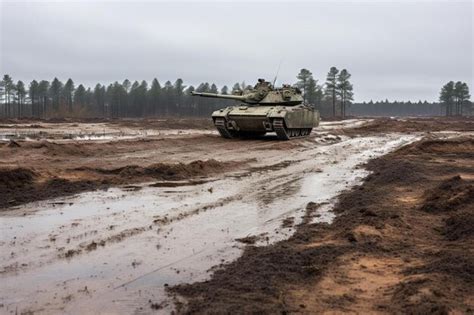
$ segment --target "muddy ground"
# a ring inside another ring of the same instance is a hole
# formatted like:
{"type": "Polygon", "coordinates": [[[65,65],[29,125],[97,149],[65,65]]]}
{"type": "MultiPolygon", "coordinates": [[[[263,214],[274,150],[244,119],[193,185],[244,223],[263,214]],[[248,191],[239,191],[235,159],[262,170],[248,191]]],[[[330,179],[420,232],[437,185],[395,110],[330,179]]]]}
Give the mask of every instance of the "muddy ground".
{"type": "Polygon", "coordinates": [[[174,309],[181,313],[264,313],[287,312],[314,313],[328,312],[387,313],[468,313],[473,311],[473,243],[474,119],[436,118],[388,119],[358,119],[325,122],[307,138],[283,142],[270,135],[258,140],[227,140],[219,137],[208,120],[122,120],[0,121],[0,212],[2,216],[0,248],[9,254],[0,259],[0,296],[0,312],[69,313],[167,313],[174,309]],[[370,160],[365,166],[357,165],[370,160]]]}
{"type": "MultiPolygon", "coordinates": [[[[172,287],[169,291],[185,297],[187,302],[179,304],[181,313],[292,313],[315,314],[327,312],[438,314],[456,313],[465,314],[474,312],[474,137],[445,140],[426,139],[369,162],[366,166],[372,172],[361,185],[342,195],[334,210],[337,215],[332,224],[301,224],[291,238],[266,247],[248,246],[241,258],[217,270],[209,281],[172,287]]],[[[317,204],[308,204],[306,216],[311,216],[317,204]]]]}
{"type": "MultiPolygon", "coordinates": [[[[0,131],[6,134],[13,129],[19,136],[11,141],[0,142],[0,210],[28,202],[121,185],[157,180],[189,180],[246,166],[248,161],[255,158],[244,154],[252,151],[273,150],[277,151],[294,149],[305,145],[308,141],[277,142],[270,136],[266,140],[229,141],[217,137],[212,132],[212,122],[208,119],[174,119],[114,120],[92,119],[73,120],[69,119],[54,119],[41,121],[23,119],[0,121],[0,131]],[[98,141],[82,141],[86,133],[96,135],[98,141]],[[214,159],[215,154],[220,154],[224,151],[233,152],[228,155],[220,155],[219,162],[214,159]],[[158,132],[147,135],[148,130],[166,130],[162,133],[158,132]],[[78,129],[79,135],[74,138],[70,132],[78,129]],[[178,129],[178,133],[166,132],[178,129]],[[30,137],[26,142],[23,134],[30,137]],[[104,134],[104,140],[99,139],[104,134]]],[[[334,121],[329,123],[333,133],[351,136],[378,134],[390,132],[406,133],[444,131],[474,131],[474,121],[470,119],[444,119],[438,118],[410,119],[386,119],[367,120],[363,125],[345,128],[342,122],[334,121]]],[[[317,135],[313,132],[312,139],[317,135]]]]}

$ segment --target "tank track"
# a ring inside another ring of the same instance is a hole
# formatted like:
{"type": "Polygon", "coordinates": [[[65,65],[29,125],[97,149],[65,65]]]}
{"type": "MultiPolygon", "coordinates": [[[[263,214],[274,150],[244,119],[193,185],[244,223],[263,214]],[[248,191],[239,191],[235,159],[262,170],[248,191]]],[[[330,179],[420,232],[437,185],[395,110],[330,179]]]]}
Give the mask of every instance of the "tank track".
{"type": "Polygon", "coordinates": [[[287,140],[291,139],[304,137],[310,134],[312,130],[312,128],[297,128],[287,129],[285,126],[283,119],[275,119],[273,122],[273,127],[279,140],[287,140]]]}
{"type": "Polygon", "coordinates": [[[221,136],[228,139],[231,139],[236,137],[235,133],[228,129],[227,128],[225,122],[226,121],[222,118],[216,118],[214,124],[221,136]]]}
{"type": "Polygon", "coordinates": [[[281,119],[275,119],[273,122],[273,127],[275,131],[278,138],[278,139],[283,140],[289,140],[290,138],[284,125],[284,121],[281,119]]]}

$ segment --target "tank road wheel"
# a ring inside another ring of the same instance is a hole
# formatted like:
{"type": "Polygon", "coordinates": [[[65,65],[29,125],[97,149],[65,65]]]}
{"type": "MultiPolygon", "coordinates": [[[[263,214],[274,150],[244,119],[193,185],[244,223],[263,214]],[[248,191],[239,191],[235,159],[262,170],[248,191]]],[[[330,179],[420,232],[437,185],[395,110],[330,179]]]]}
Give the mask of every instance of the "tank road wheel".
{"type": "Polygon", "coordinates": [[[228,129],[223,118],[216,118],[214,124],[221,136],[228,139],[235,138],[237,135],[235,131],[231,130],[228,129]]]}
{"type": "Polygon", "coordinates": [[[294,129],[289,129],[290,133],[290,138],[297,138],[303,136],[302,131],[302,129],[298,128],[292,128],[294,129]]]}
{"type": "Polygon", "coordinates": [[[301,131],[302,136],[306,136],[310,134],[312,130],[312,128],[303,128],[301,131]]]}
{"type": "Polygon", "coordinates": [[[289,140],[291,136],[292,135],[289,135],[288,131],[285,126],[283,119],[274,119],[273,123],[273,127],[279,140],[289,140]]]}

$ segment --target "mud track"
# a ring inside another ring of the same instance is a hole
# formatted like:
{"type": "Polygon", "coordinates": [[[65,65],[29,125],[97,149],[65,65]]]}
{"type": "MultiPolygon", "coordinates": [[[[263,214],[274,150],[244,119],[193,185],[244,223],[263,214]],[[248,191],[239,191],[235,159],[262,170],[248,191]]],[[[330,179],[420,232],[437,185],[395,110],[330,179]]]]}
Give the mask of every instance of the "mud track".
{"type": "Polygon", "coordinates": [[[474,220],[474,137],[445,140],[426,139],[369,162],[366,167],[372,172],[363,184],[342,195],[334,210],[338,214],[332,224],[301,224],[291,238],[266,247],[248,246],[240,258],[216,271],[209,281],[172,287],[168,291],[186,298],[186,304],[178,304],[182,313],[298,313],[311,314],[328,312],[439,314],[472,312],[474,308],[474,220]]]}
{"type": "MultiPolygon", "coordinates": [[[[127,185],[156,180],[186,180],[191,181],[198,177],[207,177],[211,175],[245,168],[248,164],[265,155],[266,150],[278,152],[301,148],[308,145],[307,139],[301,139],[289,142],[277,142],[272,136],[256,141],[225,140],[215,136],[210,119],[175,119],[114,120],[95,119],[5,120],[0,121],[0,139],[5,136],[5,141],[0,141],[0,210],[33,201],[41,200],[120,185],[127,185]],[[246,153],[255,152],[251,157],[246,153]],[[219,162],[214,159],[219,154],[219,162]]],[[[375,135],[386,132],[401,132],[405,133],[447,130],[462,131],[474,131],[474,123],[472,119],[455,118],[451,119],[428,118],[424,119],[392,119],[332,121],[321,127],[319,142],[324,143],[338,141],[337,134],[346,136],[375,135]],[[325,130],[330,130],[333,135],[324,137],[325,130]]],[[[248,170],[249,172],[272,167],[261,163],[248,170]]],[[[310,138],[314,139],[318,135],[314,132],[310,138]]],[[[295,161],[285,161],[282,163],[291,163],[295,161]]]]}

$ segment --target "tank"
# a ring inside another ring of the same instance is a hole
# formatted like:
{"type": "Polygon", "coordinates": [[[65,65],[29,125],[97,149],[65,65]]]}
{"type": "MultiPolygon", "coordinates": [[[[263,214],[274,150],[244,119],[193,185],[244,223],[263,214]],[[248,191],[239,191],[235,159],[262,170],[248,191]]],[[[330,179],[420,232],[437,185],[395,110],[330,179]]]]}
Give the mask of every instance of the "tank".
{"type": "Polygon", "coordinates": [[[319,112],[315,110],[312,106],[305,104],[300,90],[289,85],[284,85],[280,88],[274,88],[271,83],[263,79],[259,79],[257,84],[251,89],[244,91],[239,91],[231,95],[224,95],[220,94],[192,92],[194,96],[235,100],[241,102],[241,104],[220,109],[212,113],[212,117],[214,124],[222,137],[227,138],[234,138],[259,137],[264,135],[269,132],[275,132],[278,139],[283,140],[308,136],[314,127],[318,126],[320,118],[319,112]]]}

